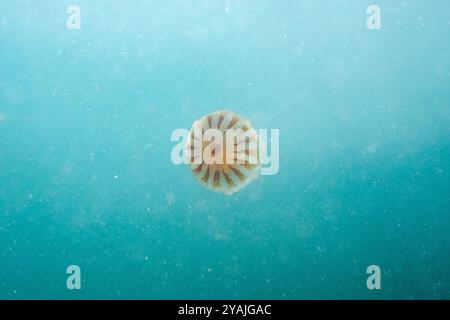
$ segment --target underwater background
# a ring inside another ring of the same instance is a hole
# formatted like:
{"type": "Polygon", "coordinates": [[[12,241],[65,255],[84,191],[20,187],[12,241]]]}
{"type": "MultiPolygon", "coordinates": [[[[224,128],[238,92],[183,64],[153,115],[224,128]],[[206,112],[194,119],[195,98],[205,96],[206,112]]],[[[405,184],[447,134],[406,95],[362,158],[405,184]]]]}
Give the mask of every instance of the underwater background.
{"type": "Polygon", "coordinates": [[[0,299],[450,299],[450,5],[448,1],[329,0],[187,1],[13,0],[0,2],[0,299]],[[171,163],[171,149],[177,144],[169,139],[174,129],[191,127],[194,120],[219,109],[232,110],[250,120],[256,128],[280,129],[280,169],[278,175],[261,177],[235,195],[227,196],[208,190],[198,183],[188,167],[171,163]],[[82,290],[68,290],[66,269],[70,264],[81,267],[82,290]],[[374,3],[381,8],[382,30],[367,29],[367,7],[374,3]],[[373,264],[381,267],[381,290],[368,290],[366,268],[373,264]],[[74,4],[81,8],[81,30],[67,29],[67,6],[74,4]]]}

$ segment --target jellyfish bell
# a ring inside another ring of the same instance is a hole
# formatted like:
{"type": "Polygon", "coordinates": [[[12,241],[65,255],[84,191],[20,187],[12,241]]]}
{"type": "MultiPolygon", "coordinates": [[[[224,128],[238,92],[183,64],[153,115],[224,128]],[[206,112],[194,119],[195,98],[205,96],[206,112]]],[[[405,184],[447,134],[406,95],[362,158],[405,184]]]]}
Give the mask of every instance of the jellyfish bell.
{"type": "Polygon", "coordinates": [[[230,111],[218,111],[207,115],[194,122],[187,139],[186,148],[186,159],[198,181],[209,189],[229,195],[230,195],[242,189],[250,182],[259,176],[260,165],[259,150],[261,146],[261,142],[255,129],[253,129],[249,121],[230,111]]]}

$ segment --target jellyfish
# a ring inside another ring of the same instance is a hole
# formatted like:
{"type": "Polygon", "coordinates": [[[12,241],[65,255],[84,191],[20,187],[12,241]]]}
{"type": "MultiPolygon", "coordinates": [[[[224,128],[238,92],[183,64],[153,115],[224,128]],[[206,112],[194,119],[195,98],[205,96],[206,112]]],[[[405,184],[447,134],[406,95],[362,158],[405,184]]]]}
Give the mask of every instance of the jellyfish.
{"type": "Polygon", "coordinates": [[[261,143],[256,130],[252,128],[250,122],[233,112],[227,111],[218,111],[207,115],[194,122],[187,139],[186,146],[186,159],[198,181],[209,189],[229,195],[230,195],[242,189],[259,176],[260,165],[259,150],[261,143]],[[210,132],[217,133],[212,136],[207,134],[210,132]]]}

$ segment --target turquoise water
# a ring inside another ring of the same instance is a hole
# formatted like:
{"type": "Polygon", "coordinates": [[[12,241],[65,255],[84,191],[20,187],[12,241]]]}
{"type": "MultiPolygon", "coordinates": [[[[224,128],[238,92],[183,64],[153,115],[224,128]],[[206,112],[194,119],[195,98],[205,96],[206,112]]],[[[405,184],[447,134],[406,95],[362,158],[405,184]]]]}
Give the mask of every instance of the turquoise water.
{"type": "Polygon", "coordinates": [[[367,30],[367,8],[373,1],[183,1],[17,0],[0,2],[0,298],[7,299],[107,299],[232,299],[236,298],[279,299],[426,299],[450,298],[450,3],[436,0],[374,1],[381,8],[382,30],[367,30]],[[190,127],[193,121],[210,112],[224,108],[238,112],[259,128],[280,128],[280,170],[278,175],[261,177],[231,198],[209,191],[199,184],[186,166],[174,166],[169,156],[175,144],[169,139],[173,129],[190,127]],[[366,268],[374,263],[382,268],[381,290],[368,290],[366,268]],[[81,267],[81,290],[66,289],[66,269],[70,264],[81,267]],[[66,8],[73,3],[81,8],[81,30],[68,30],[66,8]]]}

